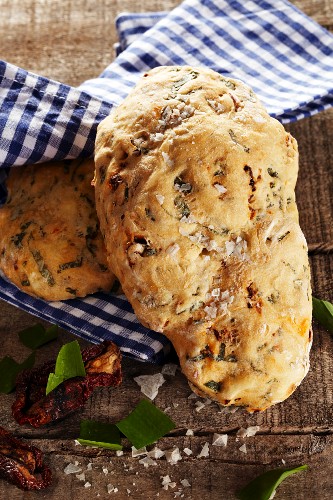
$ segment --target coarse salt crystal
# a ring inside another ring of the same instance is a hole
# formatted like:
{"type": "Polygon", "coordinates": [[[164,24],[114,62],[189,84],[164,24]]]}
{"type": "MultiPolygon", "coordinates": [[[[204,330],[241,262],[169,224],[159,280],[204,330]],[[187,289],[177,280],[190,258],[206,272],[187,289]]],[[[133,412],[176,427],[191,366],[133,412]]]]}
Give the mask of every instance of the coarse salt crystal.
{"type": "Polygon", "coordinates": [[[245,443],[239,448],[239,452],[240,450],[241,452],[246,454],[247,452],[246,445],[245,443]]]}
{"type": "Polygon", "coordinates": [[[90,488],[91,487],[91,483],[90,482],[86,482],[84,485],[85,488],[90,488]]]}
{"type": "Polygon", "coordinates": [[[117,489],[114,485],[110,484],[107,484],[107,490],[108,494],[109,494],[113,492],[115,493],[118,492],[118,487],[117,489]]]}
{"type": "Polygon", "coordinates": [[[162,205],[164,202],[165,198],[164,196],[160,194],[156,194],[155,196],[160,205],[162,205]]]}
{"type": "Polygon", "coordinates": [[[149,465],[152,465],[157,466],[157,462],[153,460],[153,459],[148,456],[145,457],[139,460],[140,465],[141,464],[145,466],[144,467],[148,468],[149,465]]]}
{"type": "Polygon", "coordinates": [[[161,133],[157,133],[155,134],[151,134],[151,140],[155,141],[153,142],[158,142],[163,141],[164,137],[165,136],[161,133]]]}
{"type": "Polygon", "coordinates": [[[221,446],[226,447],[227,445],[228,438],[228,434],[220,434],[214,433],[213,436],[212,445],[217,446],[221,446]]]}
{"type": "Polygon", "coordinates": [[[154,400],[158,393],[158,390],[165,381],[164,376],[160,373],[153,375],[145,375],[139,376],[134,378],[135,382],[139,385],[142,393],[152,400],[154,400]]]}
{"type": "Polygon", "coordinates": [[[121,456],[124,455],[124,452],[121,450],[117,450],[116,453],[117,456],[121,456]]]}
{"type": "MultiPolygon", "coordinates": [[[[186,432],[186,436],[194,436],[194,431],[192,429],[188,429],[186,432]]],[[[191,397],[187,398],[190,399],[190,398],[191,397]]],[[[197,397],[196,394],[195,396],[197,397]]]]}
{"type": "Polygon", "coordinates": [[[201,401],[197,401],[195,404],[196,408],[196,411],[199,412],[205,407],[205,403],[201,401]]]}
{"type": "Polygon", "coordinates": [[[66,474],[80,473],[82,470],[81,468],[77,466],[77,464],[70,463],[65,467],[64,472],[66,474]]]}
{"type": "Polygon", "coordinates": [[[181,483],[183,487],[188,488],[186,487],[191,487],[191,485],[187,479],[184,479],[180,480],[180,482],[181,483]]]}
{"type": "Polygon", "coordinates": [[[285,465],[286,463],[287,462],[283,459],[281,459],[282,464],[285,465]]]}
{"type": "Polygon", "coordinates": [[[197,457],[200,458],[205,458],[209,456],[209,444],[207,441],[203,446],[201,451],[197,457]]]}
{"type": "Polygon", "coordinates": [[[235,246],[236,246],[234,241],[226,241],[225,244],[227,255],[228,256],[230,256],[233,252],[235,250],[235,246]]]}
{"type": "Polygon", "coordinates": [[[80,474],[76,474],[76,478],[80,480],[81,481],[85,481],[85,474],[84,472],[80,474]]]}
{"type": "Polygon", "coordinates": [[[154,449],[148,452],[148,456],[153,458],[158,459],[164,456],[164,451],[160,449],[157,447],[154,448],[154,449]]]}
{"type": "Polygon", "coordinates": [[[185,454],[189,456],[193,454],[192,450],[188,448],[184,448],[183,450],[185,454]]]}
{"type": "Polygon", "coordinates": [[[258,426],[251,426],[247,428],[246,429],[241,427],[237,432],[237,434],[236,435],[242,438],[255,436],[254,435],[260,430],[260,427],[258,426]]]}
{"type": "Polygon", "coordinates": [[[105,475],[107,475],[109,471],[108,470],[106,467],[103,467],[102,470],[105,475]]]}
{"type": "Polygon", "coordinates": [[[172,257],[176,255],[180,248],[180,246],[176,243],[174,243],[166,249],[166,253],[172,257]]]}
{"type": "Polygon", "coordinates": [[[136,449],[133,445],[132,447],[132,457],[136,457],[144,455],[147,455],[148,453],[145,447],[138,449],[136,449]]]}
{"type": "Polygon", "coordinates": [[[167,462],[173,465],[177,463],[178,461],[182,460],[182,458],[178,447],[175,447],[177,448],[166,450],[165,451],[165,455],[167,462]]]}
{"type": "Polygon", "coordinates": [[[179,366],[173,363],[169,363],[164,365],[163,366],[161,372],[162,374],[167,375],[175,376],[178,367],[179,366]]]}
{"type": "Polygon", "coordinates": [[[217,183],[215,184],[214,185],[215,189],[221,194],[223,194],[227,192],[227,189],[222,185],[217,183]]]}
{"type": "Polygon", "coordinates": [[[220,294],[220,288],[216,288],[214,289],[213,289],[211,293],[212,297],[218,297],[220,294]]]}
{"type": "Polygon", "coordinates": [[[183,236],[187,236],[185,237],[189,236],[189,234],[184,228],[180,227],[179,228],[179,233],[183,236]]]}
{"type": "Polygon", "coordinates": [[[188,399],[197,399],[199,396],[193,392],[188,396],[188,399]]]}
{"type": "Polygon", "coordinates": [[[92,470],[92,463],[88,463],[87,466],[87,470],[92,470]]]}
{"type": "Polygon", "coordinates": [[[167,166],[172,167],[174,166],[174,162],[166,152],[163,152],[161,153],[164,160],[167,165],[167,166]]]}

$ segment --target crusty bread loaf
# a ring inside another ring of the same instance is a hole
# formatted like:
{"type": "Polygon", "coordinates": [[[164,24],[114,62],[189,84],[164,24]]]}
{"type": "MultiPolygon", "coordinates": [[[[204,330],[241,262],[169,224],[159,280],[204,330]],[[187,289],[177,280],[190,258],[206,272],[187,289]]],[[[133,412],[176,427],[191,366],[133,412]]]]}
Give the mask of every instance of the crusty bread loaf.
{"type": "Polygon", "coordinates": [[[97,136],[95,162],[96,166],[95,185],[97,209],[107,248],[110,267],[118,278],[140,321],[153,330],[164,333],[172,342],[179,356],[182,369],[194,390],[224,404],[244,406],[250,411],[264,409],[287,398],[299,384],[308,371],[311,340],[311,301],[310,276],[306,242],[299,225],[294,192],[298,168],[297,143],[280,123],[269,116],[250,88],[238,81],[224,78],[212,70],[187,67],[161,67],[148,72],[120,107],[100,124],[97,136]]]}
{"type": "Polygon", "coordinates": [[[0,210],[0,268],[13,283],[28,294],[48,300],[59,300],[85,296],[100,290],[109,291],[114,283],[114,276],[108,269],[104,243],[100,232],[91,182],[94,170],[94,161],[89,160],[54,162],[13,168],[8,179],[8,189],[9,193],[7,202],[0,210]]]}

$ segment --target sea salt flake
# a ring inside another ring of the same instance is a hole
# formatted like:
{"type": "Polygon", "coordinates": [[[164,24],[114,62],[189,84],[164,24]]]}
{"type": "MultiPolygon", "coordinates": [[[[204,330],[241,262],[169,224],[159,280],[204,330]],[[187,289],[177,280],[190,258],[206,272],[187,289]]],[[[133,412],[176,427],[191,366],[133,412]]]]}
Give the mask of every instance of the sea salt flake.
{"type": "Polygon", "coordinates": [[[84,485],[85,488],[90,488],[91,487],[91,483],[90,482],[86,482],[84,485]]]}
{"type": "Polygon", "coordinates": [[[165,455],[167,462],[173,465],[177,463],[178,461],[182,460],[182,458],[178,447],[175,447],[177,448],[166,450],[165,451],[165,455]]]}
{"type": "Polygon", "coordinates": [[[260,427],[258,426],[251,426],[247,428],[246,429],[241,427],[237,432],[236,435],[242,438],[255,436],[254,435],[260,430],[260,427]]]}
{"type": "Polygon", "coordinates": [[[92,470],[92,463],[88,463],[87,466],[87,470],[92,470]]]}
{"type": "Polygon", "coordinates": [[[184,448],[183,450],[186,455],[189,456],[193,454],[192,450],[188,448],[184,448]]]}
{"type": "Polygon", "coordinates": [[[158,459],[162,457],[165,454],[163,450],[162,450],[157,447],[154,448],[154,449],[148,452],[148,456],[152,458],[158,459]]]}
{"type": "Polygon", "coordinates": [[[106,467],[103,467],[102,470],[105,475],[107,475],[109,471],[108,470],[106,467]]]}
{"type": "Polygon", "coordinates": [[[114,493],[118,492],[118,488],[111,484],[107,484],[107,490],[108,494],[112,493],[113,491],[114,493]]]}
{"type": "Polygon", "coordinates": [[[123,456],[124,454],[125,453],[121,450],[117,450],[116,453],[117,456],[123,456]]]}
{"type": "Polygon", "coordinates": [[[173,363],[168,363],[164,365],[163,366],[161,372],[164,375],[176,376],[175,375],[178,368],[178,365],[173,363]]]}
{"type": "Polygon", "coordinates": [[[165,198],[164,196],[160,194],[156,194],[155,196],[160,205],[163,205],[165,198]]]}
{"type": "Polygon", "coordinates": [[[144,455],[147,455],[148,453],[145,447],[138,449],[136,449],[133,445],[132,447],[132,457],[136,457],[144,455]]]}
{"type": "Polygon", "coordinates": [[[176,243],[174,243],[166,249],[166,253],[172,257],[173,257],[177,254],[180,249],[180,246],[176,243]]]}
{"type": "Polygon", "coordinates": [[[228,434],[220,434],[214,433],[213,436],[212,445],[217,446],[221,446],[226,447],[227,445],[228,438],[228,434]]]}
{"type": "Polygon", "coordinates": [[[191,487],[191,485],[187,479],[184,479],[180,480],[180,482],[181,483],[183,487],[188,488],[186,487],[191,487]]]}
{"type": "Polygon", "coordinates": [[[222,185],[217,183],[215,184],[214,185],[215,189],[221,194],[223,194],[227,192],[227,189],[222,185]]]}
{"type": "Polygon", "coordinates": [[[134,378],[135,382],[140,386],[142,393],[152,400],[154,400],[158,393],[158,390],[165,381],[164,376],[160,373],[153,375],[142,375],[134,378]]]}
{"type": "Polygon", "coordinates": [[[205,403],[201,401],[197,401],[195,404],[196,408],[196,411],[199,412],[205,407],[205,403]]]}
{"type": "Polygon", "coordinates": [[[230,256],[233,252],[235,248],[235,242],[231,241],[229,241],[225,242],[225,243],[227,255],[228,256],[230,256]]]}
{"type": "Polygon", "coordinates": [[[197,457],[200,458],[205,458],[209,456],[209,444],[207,441],[203,446],[201,451],[197,457]]]}
{"type": "Polygon", "coordinates": [[[80,480],[81,481],[85,481],[85,474],[84,472],[80,474],[76,474],[76,478],[80,480]]]}
{"type": "Polygon", "coordinates": [[[147,468],[151,465],[157,466],[157,462],[148,456],[145,457],[139,460],[139,463],[143,465],[147,468]]]}
{"type": "MultiPolygon", "coordinates": [[[[194,431],[192,429],[188,429],[186,432],[186,436],[194,436],[194,431]]],[[[197,397],[196,394],[195,397],[197,397]]],[[[190,399],[190,398],[191,397],[187,398],[190,399]]]]}
{"type": "Polygon", "coordinates": [[[203,258],[204,261],[210,261],[210,256],[208,255],[204,255],[203,258]]]}
{"type": "Polygon", "coordinates": [[[247,452],[246,445],[245,443],[239,448],[239,452],[240,450],[241,452],[246,454],[247,452]]]}
{"type": "Polygon", "coordinates": [[[65,467],[64,472],[66,474],[73,474],[79,473],[83,470],[81,468],[77,466],[77,464],[70,463],[65,467]]]}
{"type": "Polygon", "coordinates": [[[163,152],[161,153],[164,160],[167,166],[172,167],[174,166],[174,162],[166,152],[163,152]]]}
{"type": "Polygon", "coordinates": [[[183,236],[188,237],[189,235],[189,234],[184,228],[180,227],[179,228],[179,233],[183,236]]]}

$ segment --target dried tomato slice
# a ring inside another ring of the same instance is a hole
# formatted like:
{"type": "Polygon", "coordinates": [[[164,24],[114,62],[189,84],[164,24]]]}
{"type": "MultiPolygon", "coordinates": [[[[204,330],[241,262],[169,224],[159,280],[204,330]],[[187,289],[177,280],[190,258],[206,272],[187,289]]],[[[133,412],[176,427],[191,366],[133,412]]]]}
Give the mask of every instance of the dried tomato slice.
{"type": "Polygon", "coordinates": [[[16,400],[12,407],[12,414],[16,421],[21,425],[28,423],[36,428],[63,418],[82,407],[90,396],[96,386],[117,386],[122,382],[121,361],[121,354],[118,347],[110,341],[105,341],[101,344],[92,346],[82,350],[82,357],[86,372],[86,377],[74,377],[63,382],[46,396],[45,392],[49,374],[54,371],[55,362],[48,362],[38,368],[22,372],[18,377],[16,389],[16,400]]]}
{"type": "Polygon", "coordinates": [[[50,485],[52,477],[51,471],[47,466],[43,464],[42,453],[38,448],[31,446],[16,438],[8,431],[0,426],[0,478],[4,479],[20,488],[24,490],[39,490],[45,488],[50,485]],[[36,478],[34,474],[40,474],[40,479],[36,478]]]}

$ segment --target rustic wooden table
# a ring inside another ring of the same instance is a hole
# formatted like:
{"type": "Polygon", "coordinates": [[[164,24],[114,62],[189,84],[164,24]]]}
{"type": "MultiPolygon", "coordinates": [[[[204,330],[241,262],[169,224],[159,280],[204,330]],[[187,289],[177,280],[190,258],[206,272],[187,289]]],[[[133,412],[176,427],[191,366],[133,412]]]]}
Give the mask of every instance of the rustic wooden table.
{"type": "MultiPolygon", "coordinates": [[[[307,463],[309,470],[288,480],[279,487],[276,499],[333,499],[333,338],[315,323],[310,372],[301,386],[287,401],[259,414],[250,415],[241,410],[234,413],[223,411],[212,402],[198,412],[186,381],[178,370],[176,377],[166,376],[166,383],[160,388],[155,404],[162,409],[169,407],[168,413],[177,424],[176,430],[158,442],[162,450],[179,447],[183,459],[173,466],[163,458],[157,459],[157,465],[146,468],[131,456],[130,447],[119,457],[112,451],[75,446],[74,440],[77,436],[81,418],[114,421],[126,416],[143,395],[132,378],[137,375],[158,373],[162,368],[124,359],[125,380],[118,389],[97,389],[84,409],[58,424],[39,430],[19,426],[10,415],[14,394],[0,396],[0,424],[43,449],[54,476],[52,486],[44,492],[25,493],[4,482],[0,481],[0,499],[39,498],[109,498],[106,485],[111,484],[119,490],[109,494],[120,498],[173,498],[179,494],[188,499],[233,499],[235,491],[264,470],[284,465],[290,466],[307,463]],[[229,434],[228,447],[210,446],[210,455],[206,459],[197,457],[205,442],[212,443],[213,432],[229,434]],[[64,475],[64,467],[77,461],[91,486],[87,488],[74,474],[64,475]],[[238,439],[235,432],[240,428],[259,424],[260,430],[254,437],[238,439]],[[177,484],[167,491],[162,489],[161,476],[168,476],[177,484]],[[188,446],[194,453],[188,457],[182,450],[188,446]],[[191,486],[186,488],[180,483],[186,478],[191,486]],[[194,436],[185,435],[188,428],[194,429],[194,436]],[[247,453],[238,450],[245,442],[247,453]],[[87,470],[89,462],[93,468],[87,470]]],[[[178,4],[176,0],[0,0],[1,58],[30,70],[73,85],[100,73],[113,58],[113,44],[116,40],[114,18],[121,11],[153,11],[170,9],[178,4]]],[[[301,224],[309,243],[313,277],[313,288],[316,296],[333,300],[333,195],[333,147],[333,111],[328,111],[288,127],[300,144],[300,171],[297,193],[301,224]]],[[[18,342],[17,332],[37,322],[34,317],[1,301],[0,306],[0,321],[1,355],[11,355],[18,361],[24,360],[30,351],[18,342]]],[[[333,0],[293,0],[294,3],[326,28],[333,30],[333,0]]],[[[55,357],[61,345],[73,339],[73,335],[62,331],[58,340],[37,351],[37,362],[41,363],[55,357]]]]}

